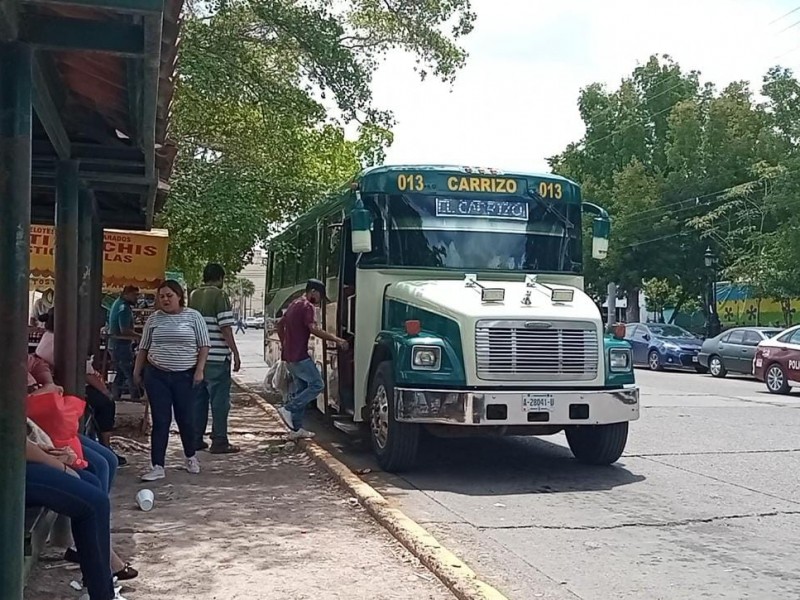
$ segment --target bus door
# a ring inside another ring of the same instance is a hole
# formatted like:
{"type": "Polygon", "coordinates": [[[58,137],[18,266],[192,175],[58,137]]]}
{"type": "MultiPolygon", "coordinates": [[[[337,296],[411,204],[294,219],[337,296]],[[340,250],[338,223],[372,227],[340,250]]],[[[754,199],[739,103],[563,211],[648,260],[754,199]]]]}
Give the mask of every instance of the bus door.
{"type": "MultiPolygon", "coordinates": [[[[342,298],[340,271],[341,267],[343,227],[342,220],[343,216],[341,210],[333,215],[328,216],[321,224],[318,241],[320,250],[318,266],[319,279],[325,282],[330,302],[325,302],[322,318],[322,326],[326,331],[339,337],[343,336],[340,327],[339,310],[342,298]]],[[[328,413],[332,407],[338,412],[342,413],[341,384],[341,360],[347,358],[334,343],[325,342],[324,347],[323,377],[326,384],[325,400],[328,413]]]]}
{"type": "Polygon", "coordinates": [[[338,373],[339,377],[340,412],[352,414],[354,409],[354,386],[355,328],[356,318],[355,313],[356,283],[356,256],[350,251],[351,239],[350,219],[346,219],[341,229],[341,242],[340,246],[341,258],[339,262],[339,279],[337,315],[337,320],[339,325],[337,334],[348,342],[350,348],[345,352],[339,351],[338,373]]]}

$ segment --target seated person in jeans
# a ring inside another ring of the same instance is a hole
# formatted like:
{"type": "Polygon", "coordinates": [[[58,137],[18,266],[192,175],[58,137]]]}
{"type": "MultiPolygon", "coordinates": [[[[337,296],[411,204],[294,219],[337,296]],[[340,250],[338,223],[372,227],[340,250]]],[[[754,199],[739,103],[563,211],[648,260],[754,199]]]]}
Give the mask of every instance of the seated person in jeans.
{"type": "MultiPolygon", "coordinates": [[[[95,477],[90,482],[99,485],[100,489],[108,496],[117,471],[118,464],[116,455],[107,448],[85,436],[79,435],[85,459],[88,463],[87,471],[95,477]]],[[[62,393],[63,389],[54,384],[50,370],[46,363],[40,358],[34,355],[28,355],[28,390],[30,394],[54,392],[62,393]]],[[[123,560],[111,549],[111,567],[116,577],[120,580],[129,580],[138,576],[138,572],[123,560]]],[[[69,548],[65,554],[65,559],[71,562],[81,563],[77,552],[74,548],[69,548]]],[[[29,420],[29,427],[37,427],[35,423],[29,420]]]]}
{"type": "Polygon", "coordinates": [[[123,600],[115,593],[110,563],[110,503],[108,495],[104,492],[97,478],[86,470],[75,472],[68,466],[75,462],[75,454],[67,449],[54,449],[44,433],[29,421],[26,448],[26,473],[25,496],[26,506],[47,508],[70,518],[73,538],[80,557],[80,565],[89,600],[123,600]]]}

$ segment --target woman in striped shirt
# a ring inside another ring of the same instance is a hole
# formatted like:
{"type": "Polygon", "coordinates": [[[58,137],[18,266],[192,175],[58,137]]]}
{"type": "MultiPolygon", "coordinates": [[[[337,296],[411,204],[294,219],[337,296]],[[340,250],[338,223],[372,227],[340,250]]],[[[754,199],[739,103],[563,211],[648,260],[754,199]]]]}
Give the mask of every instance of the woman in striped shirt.
{"type": "Polygon", "coordinates": [[[165,459],[173,413],[178,426],[189,473],[199,474],[200,466],[196,454],[194,412],[195,388],[203,382],[205,365],[210,347],[210,340],[206,324],[199,312],[185,307],[185,297],[183,289],[177,281],[167,280],[160,287],[157,292],[159,310],[152,314],[145,325],[134,369],[134,381],[138,384],[143,380],[150,404],[153,423],[151,438],[151,470],[142,476],[142,481],[154,481],[165,477],[165,459]]]}

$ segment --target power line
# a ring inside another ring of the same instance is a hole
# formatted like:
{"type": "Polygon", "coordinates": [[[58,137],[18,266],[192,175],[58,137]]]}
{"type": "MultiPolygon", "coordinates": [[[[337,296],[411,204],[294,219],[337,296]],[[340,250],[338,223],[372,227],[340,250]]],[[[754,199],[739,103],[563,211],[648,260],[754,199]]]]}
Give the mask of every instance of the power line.
{"type": "MultiPolygon", "coordinates": [[[[639,246],[648,244],[690,234],[686,231],[683,231],[657,237],[639,241],[620,247],[622,249],[634,248],[639,246]]],[[[800,197],[781,204],[782,208],[794,206],[800,204],[800,197]]]]}
{"type": "Polygon", "coordinates": [[[800,6],[797,7],[775,19],[769,23],[768,22],[768,26],[770,26],[782,20],[798,11],[800,11],[800,6]]]}
{"type": "Polygon", "coordinates": [[[626,221],[626,225],[631,223],[635,224],[651,220],[655,216],[649,213],[663,212],[666,216],[672,217],[678,214],[701,207],[708,209],[717,207],[717,204],[721,205],[727,200],[724,196],[725,193],[744,185],[760,182],[764,180],[755,180],[750,182],[732,186],[716,192],[695,197],[688,198],[677,202],[677,208],[675,205],[666,207],[656,207],[639,212],[633,219],[626,221]],[[712,196],[717,197],[707,202],[700,202],[700,200],[712,196]],[[682,206],[686,202],[693,203],[686,206],[682,206]]]}
{"type": "MultiPolygon", "coordinates": [[[[647,120],[639,120],[639,122],[631,123],[600,138],[586,143],[583,149],[588,149],[596,144],[638,125],[646,125],[647,120]]],[[[644,98],[645,102],[650,101],[667,93],[687,83],[687,81],[682,79],[674,85],[648,98],[644,98]]],[[[682,97],[670,106],[647,116],[648,120],[665,113],[673,108],[684,99],[682,97]]],[[[770,22],[767,26],[772,25],[782,20],[800,10],[800,6],[797,7],[770,22]]],[[[799,46],[773,58],[774,60],[783,56],[790,54],[800,48],[799,46]]],[[[800,20],[780,31],[778,34],[782,33],[800,24],[800,20]]],[[[607,125],[613,121],[613,117],[600,124],[601,125],[607,125]]],[[[610,112],[614,109],[610,107],[603,112],[610,112]]]]}

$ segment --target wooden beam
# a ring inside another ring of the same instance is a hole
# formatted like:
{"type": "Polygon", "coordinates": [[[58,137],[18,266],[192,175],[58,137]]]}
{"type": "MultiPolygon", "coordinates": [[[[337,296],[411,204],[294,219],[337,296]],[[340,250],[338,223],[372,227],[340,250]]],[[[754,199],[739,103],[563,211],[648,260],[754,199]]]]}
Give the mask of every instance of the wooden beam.
{"type": "Polygon", "coordinates": [[[60,111],[54,100],[52,91],[53,87],[44,72],[38,56],[33,60],[33,69],[32,74],[33,88],[32,103],[38,117],[43,126],[58,157],[62,159],[68,159],[71,154],[71,146],[69,138],[60,116],[60,111]]]}
{"type": "Polygon", "coordinates": [[[164,0],[22,0],[28,4],[48,5],[53,7],[72,6],[101,9],[120,13],[137,14],[162,13],[164,8],[164,0]]]}
{"type": "Polygon", "coordinates": [[[0,1],[0,42],[7,42],[16,40],[18,35],[18,4],[17,0],[8,0],[4,1],[0,1]]]}
{"type": "Polygon", "coordinates": [[[152,187],[148,190],[145,213],[147,230],[152,227],[154,217],[158,175],[155,165],[155,136],[158,111],[158,89],[160,76],[161,56],[161,44],[163,20],[161,16],[146,16],[145,21],[145,29],[144,44],[145,50],[143,80],[141,133],[142,137],[142,145],[145,161],[145,174],[151,181],[152,187]]]}
{"type": "MultiPolygon", "coordinates": [[[[104,161],[119,161],[127,163],[138,163],[143,164],[144,160],[143,154],[140,148],[118,145],[107,145],[73,142],[71,146],[74,159],[85,159],[91,161],[97,160],[104,161]]],[[[33,156],[34,160],[41,159],[54,159],[55,157],[50,150],[50,146],[47,142],[40,140],[33,141],[33,156]]]]}
{"type": "Polygon", "coordinates": [[[68,50],[100,52],[123,56],[141,57],[144,52],[144,34],[142,26],[110,21],[100,21],[48,16],[27,15],[20,24],[19,36],[21,40],[39,48],[54,50],[68,50]]]}
{"type": "MultiPolygon", "coordinates": [[[[110,184],[117,184],[123,187],[128,186],[132,186],[138,189],[145,189],[152,185],[151,181],[147,177],[140,175],[123,174],[112,172],[83,171],[79,173],[79,178],[83,181],[89,184],[101,183],[110,184]]],[[[32,173],[34,178],[41,180],[55,180],[56,174],[52,169],[34,168],[32,173]]]]}
{"type": "Polygon", "coordinates": [[[29,234],[31,207],[30,159],[32,122],[31,99],[31,50],[23,43],[0,44],[0,307],[0,444],[0,569],[0,590],[3,598],[16,599],[23,597],[23,579],[22,574],[25,484],[25,432],[22,426],[25,421],[26,378],[22,368],[27,352],[27,337],[29,253],[29,234]]]}

